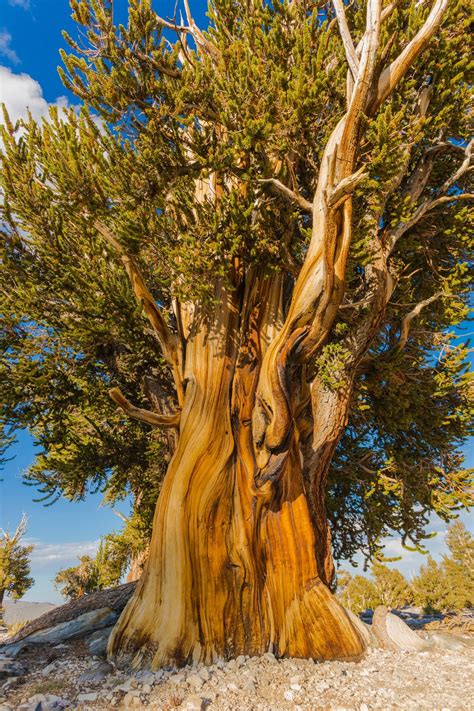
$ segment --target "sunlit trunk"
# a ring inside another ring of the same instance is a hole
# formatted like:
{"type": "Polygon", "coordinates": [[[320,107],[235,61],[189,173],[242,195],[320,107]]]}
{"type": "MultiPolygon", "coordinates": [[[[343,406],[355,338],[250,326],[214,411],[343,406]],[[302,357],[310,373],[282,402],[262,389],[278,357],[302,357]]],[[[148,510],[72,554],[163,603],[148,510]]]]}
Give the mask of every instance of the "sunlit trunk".
{"type": "Polygon", "coordinates": [[[352,387],[352,379],[347,373],[337,375],[341,380],[337,387],[330,387],[317,378],[312,382],[311,393],[312,427],[310,434],[302,443],[305,485],[309,494],[308,499],[316,540],[315,551],[319,576],[326,585],[331,586],[334,581],[335,569],[332,555],[331,540],[331,533],[326,510],[326,486],[332,460],[338,443],[347,424],[352,387]]]}
{"type": "Polygon", "coordinates": [[[318,576],[315,534],[304,487],[297,429],[293,424],[281,460],[259,480],[252,434],[252,415],[261,359],[273,322],[278,320],[278,298],[274,298],[275,285],[246,291],[244,308],[237,310],[228,295],[196,335],[189,338],[186,353],[186,390],[180,425],[179,440],[158,501],[149,557],[135,594],[122,615],[110,640],[109,653],[120,663],[144,666],[180,665],[192,661],[210,662],[243,654],[255,655],[271,650],[277,655],[318,658],[356,658],[363,650],[363,644],[349,619],[318,576]]]}

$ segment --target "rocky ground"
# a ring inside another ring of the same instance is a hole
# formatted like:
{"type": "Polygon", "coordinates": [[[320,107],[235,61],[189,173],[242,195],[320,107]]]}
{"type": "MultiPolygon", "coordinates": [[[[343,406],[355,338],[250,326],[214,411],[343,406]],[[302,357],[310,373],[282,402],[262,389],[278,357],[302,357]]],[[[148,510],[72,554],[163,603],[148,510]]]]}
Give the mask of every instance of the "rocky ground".
{"type": "Polygon", "coordinates": [[[401,709],[408,711],[474,710],[474,616],[470,610],[456,615],[427,618],[420,610],[407,608],[394,614],[379,606],[364,622],[347,611],[370,649],[359,662],[322,662],[293,659],[278,660],[271,654],[253,658],[242,657],[210,666],[130,674],[115,669],[105,658],[107,640],[114,623],[133,591],[133,586],[125,585],[115,589],[94,594],[55,609],[26,625],[13,635],[6,630],[0,636],[0,711],[59,711],[63,709],[138,709],[200,711],[295,711],[401,709]]]}
{"type": "Polygon", "coordinates": [[[114,670],[106,661],[92,658],[86,644],[78,641],[23,653],[15,663],[21,665],[25,673],[19,667],[10,683],[3,683],[0,711],[45,711],[64,708],[79,709],[141,708],[169,711],[173,709],[223,711],[304,711],[315,711],[319,709],[366,711],[370,709],[438,710],[473,709],[472,692],[474,685],[474,650],[472,646],[463,646],[458,649],[418,652],[371,650],[360,662],[315,662],[295,659],[276,660],[270,653],[259,658],[241,658],[209,667],[189,668],[178,671],[142,672],[130,677],[114,670]]]}

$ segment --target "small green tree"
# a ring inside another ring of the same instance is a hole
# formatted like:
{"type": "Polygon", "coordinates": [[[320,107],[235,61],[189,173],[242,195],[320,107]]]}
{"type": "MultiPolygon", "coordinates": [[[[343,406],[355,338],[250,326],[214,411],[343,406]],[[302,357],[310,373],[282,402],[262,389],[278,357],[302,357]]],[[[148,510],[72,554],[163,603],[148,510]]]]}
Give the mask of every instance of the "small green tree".
{"type": "Polygon", "coordinates": [[[346,572],[342,578],[343,584],[342,590],[339,595],[342,604],[356,614],[375,607],[381,603],[378,591],[373,581],[367,577],[360,575],[352,576],[346,572]]]}
{"type": "Polygon", "coordinates": [[[371,571],[380,600],[382,604],[392,608],[398,608],[408,604],[413,600],[413,592],[410,585],[400,571],[392,569],[381,563],[376,563],[372,566],[371,571]]]}
{"type": "Polygon", "coordinates": [[[73,600],[102,589],[98,568],[95,559],[88,555],[79,557],[79,564],[68,568],[62,569],[58,572],[54,579],[55,587],[60,590],[62,596],[69,600],[73,600]]]}
{"type": "Polygon", "coordinates": [[[446,543],[451,555],[453,561],[461,565],[466,572],[471,576],[474,574],[474,538],[461,521],[457,521],[448,528],[446,539],[446,543]]]}
{"type": "Polygon", "coordinates": [[[24,514],[14,534],[10,534],[6,531],[0,530],[0,624],[3,618],[3,605],[4,597],[6,593],[14,599],[18,599],[22,597],[33,584],[34,580],[30,577],[30,555],[33,549],[33,545],[22,545],[20,542],[26,531],[27,525],[27,518],[24,514]]]}
{"type": "Polygon", "coordinates": [[[441,566],[445,588],[445,603],[449,610],[458,610],[472,607],[474,596],[474,539],[462,522],[458,521],[448,528],[446,542],[450,552],[450,556],[444,555],[441,566]]]}
{"type": "Polygon", "coordinates": [[[415,577],[412,584],[415,604],[420,606],[428,613],[439,611],[445,609],[446,586],[442,569],[430,555],[426,564],[421,566],[418,576],[415,577]]]}

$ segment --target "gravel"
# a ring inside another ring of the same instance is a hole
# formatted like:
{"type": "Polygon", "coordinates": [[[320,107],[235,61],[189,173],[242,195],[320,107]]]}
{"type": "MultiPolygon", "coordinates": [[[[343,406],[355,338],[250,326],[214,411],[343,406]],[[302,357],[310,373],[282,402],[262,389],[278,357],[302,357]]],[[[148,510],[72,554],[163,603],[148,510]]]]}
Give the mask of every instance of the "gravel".
{"type": "Polygon", "coordinates": [[[29,673],[3,690],[0,684],[0,710],[5,711],[34,708],[40,690],[46,695],[42,710],[50,708],[93,709],[148,709],[155,711],[170,711],[177,709],[192,711],[318,711],[362,711],[400,709],[407,711],[449,711],[474,709],[471,698],[474,685],[474,649],[471,645],[453,649],[412,652],[372,650],[359,662],[333,662],[315,663],[310,660],[287,659],[278,661],[271,653],[253,658],[240,657],[227,663],[219,663],[209,667],[197,666],[174,671],[140,672],[130,675],[106,667],[103,661],[90,659],[85,645],[69,644],[57,650],[58,658],[51,664],[47,678],[41,673],[48,662],[46,651],[24,658],[29,673]],[[56,695],[54,705],[49,706],[48,692],[56,695]]]}

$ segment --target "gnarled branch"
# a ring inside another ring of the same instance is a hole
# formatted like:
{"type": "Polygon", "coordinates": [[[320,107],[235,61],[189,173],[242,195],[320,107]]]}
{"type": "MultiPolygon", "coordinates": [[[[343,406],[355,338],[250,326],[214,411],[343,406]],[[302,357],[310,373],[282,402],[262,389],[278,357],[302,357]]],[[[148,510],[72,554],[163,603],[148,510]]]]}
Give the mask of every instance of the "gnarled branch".
{"type": "Polygon", "coordinates": [[[292,190],[276,178],[269,178],[267,179],[260,179],[258,182],[262,184],[269,184],[277,191],[293,202],[299,205],[304,210],[308,212],[312,212],[313,205],[300,194],[292,190]]]}
{"type": "Polygon", "coordinates": [[[134,259],[127,254],[124,248],[105,224],[96,219],[94,225],[97,230],[114,249],[118,253],[128,275],[136,300],[141,304],[159,342],[164,356],[173,369],[178,398],[178,402],[182,404],[183,397],[182,386],[182,355],[178,337],[168,327],[145,282],[139,268],[134,259]]]}
{"type": "Polygon", "coordinates": [[[394,61],[387,67],[382,72],[379,79],[376,98],[371,109],[371,115],[375,112],[380,105],[389,95],[395,88],[412,64],[425,48],[430,40],[439,28],[444,18],[450,0],[436,0],[425,22],[419,31],[394,61]]]}
{"type": "Polygon", "coordinates": [[[347,62],[353,77],[355,81],[359,71],[359,63],[354,46],[348,25],[344,5],[342,0],[333,0],[333,4],[339,27],[340,35],[342,40],[346,55],[347,62]]]}
{"type": "Polygon", "coordinates": [[[180,413],[178,412],[170,416],[158,414],[135,406],[126,398],[117,386],[109,390],[109,395],[114,402],[131,418],[141,421],[153,426],[162,427],[178,427],[180,420],[180,413]]]}
{"type": "Polygon", "coordinates": [[[330,193],[328,201],[328,205],[331,207],[336,207],[342,204],[353,192],[359,183],[363,181],[369,175],[365,170],[365,166],[362,166],[359,170],[340,181],[333,189],[330,193]]]}

